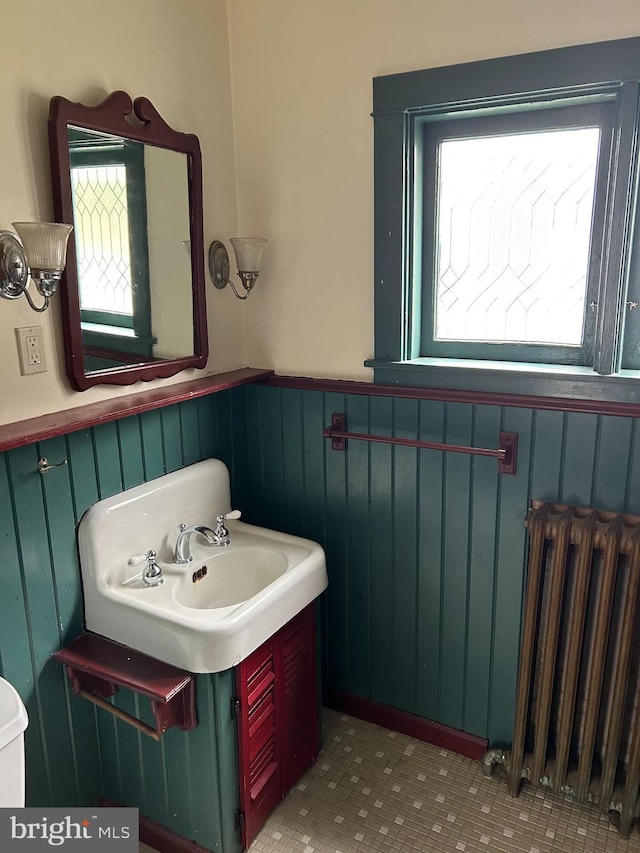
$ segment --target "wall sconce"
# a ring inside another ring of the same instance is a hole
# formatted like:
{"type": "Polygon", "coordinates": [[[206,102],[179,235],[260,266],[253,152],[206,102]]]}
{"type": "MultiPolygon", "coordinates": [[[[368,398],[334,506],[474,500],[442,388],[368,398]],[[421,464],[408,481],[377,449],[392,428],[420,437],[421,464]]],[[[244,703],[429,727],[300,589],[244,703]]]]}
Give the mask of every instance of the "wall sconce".
{"type": "Polygon", "coordinates": [[[209,250],[209,270],[213,283],[217,288],[222,289],[229,283],[235,295],[239,300],[248,298],[258,278],[261,266],[263,248],[268,241],[263,238],[229,238],[235,254],[238,273],[245,291],[244,296],[238,292],[229,277],[230,272],[229,259],[225,245],[220,241],[212,241],[209,250]]]}
{"type": "Polygon", "coordinates": [[[34,311],[41,313],[47,310],[50,298],[56,291],[66,263],[66,251],[68,239],[74,226],[58,223],[12,222],[20,239],[12,231],[0,230],[0,295],[9,299],[16,299],[24,295],[34,311]],[[39,293],[44,297],[44,303],[40,308],[33,302],[27,286],[30,275],[33,280],[39,293]]]}

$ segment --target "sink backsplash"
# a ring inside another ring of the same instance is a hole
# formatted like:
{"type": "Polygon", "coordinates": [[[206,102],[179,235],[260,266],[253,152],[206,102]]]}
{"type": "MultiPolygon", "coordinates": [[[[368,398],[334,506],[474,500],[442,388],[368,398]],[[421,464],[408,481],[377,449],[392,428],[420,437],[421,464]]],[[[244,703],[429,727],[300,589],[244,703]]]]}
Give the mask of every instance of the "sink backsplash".
{"type": "Polygon", "coordinates": [[[120,583],[135,572],[127,563],[127,558],[140,555],[151,549],[156,550],[159,562],[172,562],[180,523],[215,526],[216,514],[230,512],[231,506],[229,473],[225,464],[217,459],[208,459],[145,483],[101,501],[89,508],[80,521],[78,529],[78,543],[81,566],[102,564],[122,566],[122,574],[111,582],[120,583]]]}

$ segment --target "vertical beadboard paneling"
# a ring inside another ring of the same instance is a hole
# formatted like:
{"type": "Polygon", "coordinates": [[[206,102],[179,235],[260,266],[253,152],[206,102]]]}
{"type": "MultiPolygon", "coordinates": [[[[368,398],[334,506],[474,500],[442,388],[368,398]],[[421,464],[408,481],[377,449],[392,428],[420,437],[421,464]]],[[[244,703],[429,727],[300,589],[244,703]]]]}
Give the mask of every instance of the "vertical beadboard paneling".
{"type": "MultiPolygon", "coordinates": [[[[488,726],[489,693],[491,670],[492,632],[495,615],[494,606],[495,562],[498,509],[498,492],[501,480],[496,459],[477,456],[472,459],[469,528],[469,550],[467,596],[468,627],[466,640],[465,689],[462,729],[470,731],[486,731],[488,726]]],[[[501,412],[498,407],[477,406],[474,413],[474,445],[481,447],[494,447],[500,430],[501,412]]]]}
{"type": "MultiPolygon", "coordinates": [[[[245,511],[251,486],[248,481],[247,464],[247,444],[251,439],[247,432],[245,414],[245,406],[243,388],[216,395],[221,398],[229,397],[229,421],[232,432],[232,457],[228,462],[231,473],[231,480],[232,496],[235,508],[245,511]]],[[[203,458],[207,458],[206,449],[202,448],[203,458]]]]}
{"type": "Polygon", "coordinates": [[[140,424],[138,416],[127,418],[116,423],[117,431],[123,489],[132,488],[144,482],[144,463],[141,443],[140,424]]]}
{"type": "MultiPolygon", "coordinates": [[[[284,449],[282,398],[283,392],[279,388],[274,395],[261,395],[260,400],[261,436],[263,452],[262,462],[263,486],[263,493],[262,497],[264,504],[261,508],[261,513],[267,527],[278,529],[282,523],[282,516],[285,512],[284,449]]],[[[292,454],[292,448],[287,448],[288,455],[292,454]]]]}
{"type": "MultiPolygon", "coordinates": [[[[392,673],[393,693],[400,706],[415,712],[417,702],[415,676],[417,664],[416,649],[417,617],[416,611],[418,531],[417,524],[416,501],[418,485],[418,449],[396,446],[392,450],[393,464],[393,564],[395,595],[393,604],[394,614],[392,647],[394,656],[392,673]]],[[[415,438],[418,428],[418,402],[410,400],[395,400],[393,410],[393,432],[396,437],[415,438]]]]}
{"type": "MultiPolygon", "coordinates": [[[[326,534],[326,515],[327,509],[325,496],[324,473],[328,441],[322,437],[322,429],[326,426],[323,394],[304,394],[302,400],[303,473],[305,490],[304,511],[305,536],[324,543],[326,534]]],[[[251,433],[256,428],[252,424],[251,433]]],[[[251,445],[250,437],[247,446],[251,445]]],[[[266,388],[264,393],[269,393],[266,388]]]]}
{"type": "Polygon", "coordinates": [[[288,527],[295,535],[303,536],[305,532],[304,515],[304,478],[302,426],[302,392],[290,389],[283,389],[281,399],[282,427],[284,505],[289,516],[288,527]]]}
{"type": "Polygon", "coordinates": [[[504,744],[510,741],[513,723],[524,577],[526,533],[524,523],[528,505],[531,474],[531,438],[533,426],[533,413],[527,410],[506,408],[502,414],[502,430],[519,434],[517,475],[500,475],[499,490],[493,604],[494,616],[491,655],[491,674],[489,704],[489,721],[487,730],[475,733],[488,737],[491,743],[504,744]]]}
{"type": "MultiPolygon", "coordinates": [[[[347,463],[348,477],[347,488],[348,500],[346,508],[348,578],[347,622],[349,633],[348,660],[349,683],[351,691],[359,695],[368,696],[370,692],[371,648],[371,627],[370,568],[372,548],[377,547],[377,537],[384,535],[383,531],[372,531],[369,510],[369,459],[370,445],[364,442],[350,441],[347,445],[347,463]]],[[[347,414],[349,430],[367,433],[369,429],[369,400],[365,397],[352,397],[347,400],[347,414]]]]}
{"type": "Polygon", "coordinates": [[[629,470],[627,501],[626,512],[633,514],[640,514],[640,433],[638,429],[638,420],[634,419],[632,423],[631,446],[628,460],[629,470]]]}
{"type": "MultiPolygon", "coordinates": [[[[5,510],[0,521],[0,561],[4,593],[0,600],[0,663],[3,675],[15,684],[26,703],[31,721],[26,733],[27,805],[95,805],[103,797],[133,806],[163,824],[210,849],[239,851],[239,836],[233,824],[238,789],[233,726],[229,712],[231,673],[198,678],[198,709],[200,726],[190,734],[172,729],[159,744],[87,702],[72,695],[62,667],[50,659],[51,653],[83,630],[82,595],[76,549],[76,526],[83,513],[95,501],[214,454],[218,448],[228,464],[240,460],[240,477],[246,477],[243,398],[239,388],[233,404],[228,392],[222,392],[220,404],[212,397],[134,416],[0,455],[0,499],[5,510]],[[35,468],[40,454],[55,462],[67,457],[68,465],[40,476],[35,468]],[[212,737],[226,737],[227,743],[212,743],[212,737]]],[[[149,723],[152,719],[149,702],[121,689],[114,698],[115,704],[149,723]]]]}
{"type": "MultiPolygon", "coordinates": [[[[266,492],[264,470],[264,461],[263,444],[269,444],[263,433],[263,426],[261,401],[267,399],[266,390],[252,386],[247,386],[243,389],[245,400],[247,431],[247,456],[249,491],[246,497],[247,502],[245,516],[246,520],[267,526],[266,492]]],[[[274,393],[271,397],[276,398],[274,393]]]]}
{"type": "MultiPolygon", "coordinates": [[[[220,840],[215,847],[223,853],[237,853],[241,848],[240,835],[235,822],[235,810],[238,805],[238,794],[239,788],[236,722],[229,711],[232,698],[235,694],[235,672],[231,670],[212,676],[213,697],[214,703],[212,734],[215,730],[215,738],[211,738],[211,743],[217,747],[212,769],[217,775],[217,790],[219,794],[215,801],[221,813],[216,818],[216,825],[219,829],[220,840]]],[[[202,846],[214,846],[201,840],[202,846]]]]}
{"type": "Polygon", "coordinates": [[[629,461],[631,453],[632,420],[607,416],[601,417],[598,453],[594,480],[593,501],[592,506],[616,512],[625,511],[629,470],[629,461]]]}
{"type": "MultiPolygon", "coordinates": [[[[59,595],[62,583],[67,583],[67,594],[77,600],[77,620],[68,627],[62,642],[69,642],[84,629],[84,617],[82,607],[82,593],[79,581],[80,574],[77,554],[75,530],[78,522],[88,507],[98,499],[98,491],[93,436],[89,429],[67,436],[66,441],[68,465],[64,470],[68,478],[74,516],[60,526],[60,533],[64,536],[67,552],[72,551],[74,559],[68,564],[64,556],[56,562],[56,586],[59,595]]],[[[72,721],[73,743],[79,780],[79,805],[92,805],[99,801],[102,795],[102,767],[97,725],[97,711],[90,703],[78,701],[72,694],[69,682],[65,680],[68,705],[72,721]]],[[[54,504],[57,498],[58,478],[49,477],[54,471],[45,476],[45,488],[51,491],[50,504],[54,504]]]]}
{"type": "Polygon", "coordinates": [[[29,631],[20,566],[20,551],[13,514],[7,510],[12,507],[12,498],[8,467],[8,454],[2,453],[0,457],[0,504],[5,510],[0,515],[0,581],[2,585],[2,596],[0,596],[0,671],[3,677],[12,682],[23,697],[33,691],[33,676],[30,652],[29,631]]]}
{"type": "Polygon", "coordinates": [[[160,410],[154,410],[140,415],[140,423],[145,481],[154,479],[166,473],[165,468],[161,414],[160,410]]]}
{"type": "MultiPolygon", "coordinates": [[[[279,389],[247,386],[16,450],[0,455],[0,500],[9,509],[0,520],[0,555],[4,594],[0,600],[0,666],[25,699],[32,720],[27,732],[28,794],[30,804],[96,802],[100,794],[138,806],[143,813],[215,850],[239,850],[233,819],[237,786],[233,724],[227,709],[233,687],[230,673],[198,678],[199,729],[188,734],[175,730],[158,745],[70,694],[61,669],[49,660],[51,652],[81,629],[81,591],[75,551],[75,527],[83,512],[96,500],[200,459],[218,455],[231,467],[234,500],[250,520],[320,540],[327,552],[330,586],[322,601],[323,681],[328,692],[344,690],[488,737],[494,743],[508,743],[511,737],[526,553],[525,513],[532,497],[640,513],[640,449],[635,421],[622,418],[279,389]],[[346,453],[334,452],[321,433],[334,411],[346,411],[352,430],[495,447],[498,429],[519,432],[518,476],[498,476],[495,460],[350,441],[346,453]],[[40,454],[69,459],[69,465],[40,478],[35,466],[40,454]]],[[[114,701],[148,721],[148,704],[121,691],[114,701]]]]}
{"type": "Polygon", "coordinates": [[[72,756],[71,735],[68,723],[65,685],[63,672],[51,659],[51,654],[61,646],[61,635],[48,532],[48,526],[43,498],[42,477],[37,471],[38,452],[36,446],[28,446],[12,452],[9,466],[16,526],[21,553],[21,564],[29,629],[29,640],[35,677],[33,694],[25,698],[30,717],[38,718],[47,787],[47,801],[54,805],[65,805],[61,791],[72,791],[77,798],[77,782],[73,762],[68,759],[72,756]]]}
{"type": "MultiPolygon", "coordinates": [[[[179,834],[185,837],[189,837],[191,828],[193,826],[190,800],[192,781],[189,762],[190,756],[188,748],[188,734],[175,727],[165,733],[163,740],[168,787],[169,813],[171,817],[171,826],[179,834]]],[[[198,780],[193,780],[196,785],[198,780]]]]}
{"type": "Polygon", "coordinates": [[[221,676],[198,675],[197,680],[197,709],[199,726],[185,735],[185,745],[189,771],[188,788],[193,824],[195,829],[194,840],[201,843],[212,838],[220,839],[223,811],[219,803],[224,793],[216,769],[220,760],[215,723],[218,710],[214,701],[214,687],[221,676]]]}
{"type": "Polygon", "coordinates": [[[562,464],[562,487],[560,495],[560,502],[571,505],[590,506],[592,497],[595,460],[598,432],[598,416],[567,413],[565,417],[565,441],[562,464]]]}
{"type": "MultiPolygon", "coordinates": [[[[470,499],[470,480],[473,458],[465,454],[447,453],[444,461],[445,481],[443,497],[445,506],[443,550],[442,641],[442,656],[440,678],[440,721],[456,728],[463,728],[463,722],[466,658],[467,604],[470,499]]],[[[468,445],[472,443],[473,432],[473,407],[461,404],[448,404],[446,419],[446,443],[468,445]]]]}
{"type": "Polygon", "coordinates": [[[118,493],[123,490],[120,453],[117,423],[107,423],[95,427],[93,431],[94,445],[94,452],[99,494],[101,500],[118,493]]]}
{"type": "MultiPolygon", "coordinates": [[[[323,438],[322,433],[325,423],[324,398],[322,394],[306,394],[302,395],[302,422],[304,501],[304,524],[305,536],[319,542],[324,543],[326,536],[326,505],[324,480],[325,460],[328,442],[323,438]]],[[[329,631],[327,621],[327,604],[326,595],[322,595],[318,609],[319,642],[318,647],[322,688],[328,694],[331,689],[331,679],[328,663],[329,631]]],[[[247,435],[254,429],[252,425],[247,435]]],[[[252,482],[250,475],[247,481],[252,482]]]]}
{"type": "MultiPolygon", "coordinates": [[[[327,594],[327,607],[331,615],[330,630],[335,631],[335,641],[328,645],[328,659],[327,663],[337,690],[345,690],[348,683],[349,640],[351,627],[348,622],[349,577],[347,555],[347,480],[348,476],[347,453],[335,453],[325,455],[326,525],[325,546],[330,584],[327,594]]],[[[332,412],[345,412],[345,396],[338,394],[326,394],[324,417],[327,425],[330,421],[332,412]]]]}
{"type": "Polygon", "coordinates": [[[93,438],[91,430],[83,430],[67,437],[67,449],[68,467],[74,512],[74,517],[76,525],[84,513],[99,497],[93,438]]]}
{"type": "Polygon", "coordinates": [[[0,465],[0,505],[7,510],[0,514],[0,576],[4,593],[0,597],[0,657],[2,664],[2,675],[16,687],[26,706],[31,721],[25,734],[25,748],[29,771],[27,777],[27,795],[48,802],[49,795],[48,772],[44,751],[37,697],[37,670],[34,664],[29,608],[22,564],[21,544],[16,521],[16,509],[13,505],[11,474],[8,463],[14,454],[4,453],[0,465]]]}
{"type": "Polygon", "coordinates": [[[487,737],[494,743],[509,743],[512,730],[527,542],[524,521],[531,498],[590,505],[598,497],[600,507],[640,512],[640,453],[632,419],[492,406],[279,389],[248,387],[242,390],[247,431],[247,476],[255,520],[298,533],[302,533],[322,543],[326,551],[330,584],[323,601],[323,681],[326,697],[346,691],[487,737]],[[349,430],[495,448],[500,430],[519,433],[518,475],[499,475],[495,459],[348,441],[346,453],[334,451],[321,435],[333,412],[347,412],[349,430]]]}
{"type": "Polygon", "coordinates": [[[216,447],[216,401],[220,395],[205,396],[197,399],[198,423],[198,436],[201,458],[217,458],[216,447]]]}
{"type": "Polygon", "coordinates": [[[180,417],[180,427],[183,464],[186,466],[195,463],[201,458],[200,443],[200,437],[198,413],[198,400],[190,400],[179,404],[178,408],[180,417]]]}
{"type": "MultiPolygon", "coordinates": [[[[139,734],[140,774],[141,790],[137,793],[140,813],[164,825],[169,825],[168,783],[165,765],[165,752],[163,743],[158,743],[150,738],[139,734]]],[[[155,725],[149,702],[141,697],[138,702],[139,718],[150,725],[155,725]]],[[[200,693],[196,693],[199,705],[201,700],[200,693]]]]}
{"type": "MultiPolygon", "coordinates": [[[[393,605],[395,598],[393,509],[393,449],[391,445],[371,444],[369,479],[370,488],[369,501],[371,541],[371,698],[378,702],[393,705],[395,701],[393,690],[393,673],[394,655],[392,642],[395,612],[393,605]]],[[[370,431],[382,435],[391,435],[393,423],[393,399],[372,397],[370,401],[370,431]]],[[[334,621],[329,590],[328,603],[328,629],[330,637],[334,621]]],[[[342,455],[327,448],[327,456],[342,455]]],[[[350,691],[350,682],[341,688],[350,691]]],[[[356,626],[350,626],[351,630],[357,630],[356,626]]]]}
{"type": "MultiPolygon", "coordinates": [[[[441,696],[437,687],[440,682],[442,634],[442,551],[444,504],[443,495],[445,454],[430,450],[422,450],[418,455],[418,478],[417,512],[419,536],[417,579],[417,621],[416,644],[417,666],[416,678],[417,686],[417,714],[436,721],[440,715],[439,700],[441,696]]],[[[419,409],[419,425],[418,439],[442,444],[445,439],[445,418],[446,404],[434,401],[421,401],[419,409]]]]}
{"type": "MultiPolygon", "coordinates": [[[[38,475],[41,483],[52,567],[55,582],[54,586],[61,639],[63,643],[67,637],[75,637],[82,630],[83,620],[81,592],[77,585],[78,563],[74,537],[68,535],[69,528],[75,522],[75,512],[69,466],[67,461],[67,466],[53,469],[43,476],[38,475]]],[[[39,444],[39,454],[46,457],[52,462],[58,462],[68,457],[68,451],[64,437],[58,437],[39,444]]]]}
{"type": "Polygon", "coordinates": [[[162,440],[164,456],[164,474],[177,470],[182,467],[183,463],[182,458],[182,449],[181,442],[182,438],[179,406],[171,406],[160,411],[160,417],[162,429],[162,440]]]}
{"type": "Polygon", "coordinates": [[[562,467],[561,461],[564,444],[564,433],[565,417],[562,412],[550,411],[538,411],[533,413],[534,429],[532,453],[531,492],[538,500],[555,501],[560,492],[562,467]]]}
{"type": "Polygon", "coordinates": [[[234,444],[234,429],[231,420],[231,407],[230,402],[231,396],[227,393],[216,395],[215,404],[215,420],[212,425],[215,432],[215,455],[226,463],[225,464],[233,471],[234,444]]]}

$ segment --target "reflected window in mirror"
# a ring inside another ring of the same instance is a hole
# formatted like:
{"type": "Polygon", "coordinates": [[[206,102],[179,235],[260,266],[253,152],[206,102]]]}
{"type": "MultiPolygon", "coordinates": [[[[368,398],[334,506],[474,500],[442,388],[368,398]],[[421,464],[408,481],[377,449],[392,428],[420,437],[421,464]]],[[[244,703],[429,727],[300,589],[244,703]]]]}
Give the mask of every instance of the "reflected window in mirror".
{"type": "Polygon", "coordinates": [[[144,145],[119,137],[87,132],[71,126],[68,130],[71,183],[72,188],[79,295],[85,369],[90,370],[130,361],[132,356],[141,356],[140,361],[153,356],[153,347],[157,340],[153,335],[150,300],[146,183],[144,145]]]}

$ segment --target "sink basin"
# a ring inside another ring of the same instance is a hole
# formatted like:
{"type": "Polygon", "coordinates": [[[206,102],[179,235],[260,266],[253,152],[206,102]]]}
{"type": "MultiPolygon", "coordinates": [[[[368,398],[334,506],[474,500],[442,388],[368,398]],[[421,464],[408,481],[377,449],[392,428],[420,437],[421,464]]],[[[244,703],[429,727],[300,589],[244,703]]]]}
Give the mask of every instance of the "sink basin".
{"type": "MultiPolygon", "coordinates": [[[[203,561],[209,572],[196,582],[188,577],[176,590],[176,600],[185,606],[200,609],[214,609],[241,604],[258,594],[286,572],[288,564],[286,555],[272,547],[233,543],[235,545],[203,561]]],[[[238,536],[242,542],[246,534],[238,536]]]]}
{"type": "Polygon", "coordinates": [[[206,460],[94,504],[81,519],[78,536],[87,629],[191,672],[219,672],[239,663],[327,588],[325,556],[319,544],[306,539],[236,521],[227,521],[231,544],[211,547],[198,534],[191,537],[192,562],[184,566],[173,563],[173,553],[180,523],[214,526],[217,513],[231,511],[228,470],[220,460],[206,460]],[[164,577],[163,584],[150,588],[142,582],[142,567],[133,570],[127,559],[144,553],[153,548],[164,577]]]}

